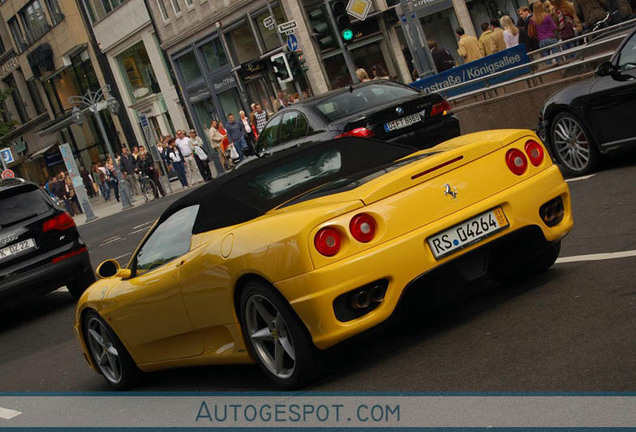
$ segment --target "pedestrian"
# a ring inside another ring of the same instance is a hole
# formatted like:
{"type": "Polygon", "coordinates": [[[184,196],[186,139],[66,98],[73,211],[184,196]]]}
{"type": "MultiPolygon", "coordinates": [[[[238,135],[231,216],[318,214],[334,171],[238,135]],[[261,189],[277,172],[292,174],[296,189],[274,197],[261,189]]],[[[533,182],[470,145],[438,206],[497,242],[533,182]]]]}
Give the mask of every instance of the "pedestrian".
{"type": "Polygon", "coordinates": [[[101,194],[105,201],[108,201],[110,198],[110,190],[106,180],[106,171],[101,162],[93,165],[93,178],[97,184],[99,188],[101,194]]]}
{"type": "Polygon", "coordinates": [[[289,105],[289,103],[287,99],[282,91],[278,91],[277,93],[277,97],[273,101],[274,105],[274,109],[277,111],[281,110],[289,105]]]}
{"type": "Polygon", "coordinates": [[[356,69],[355,73],[357,77],[360,82],[365,82],[370,81],[370,78],[368,76],[367,71],[363,68],[359,68],[357,69],[356,69]]]}
{"type": "Polygon", "coordinates": [[[598,22],[604,19],[609,9],[608,3],[604,0],[574,0],[574,8],[576,14],[583,25],[583,31],[584,33],[588,31],[598,22]]]}
{"type": "Polygon", "coordinates": [[[145,176],[155,185],[154,196],[155,198],[159,198],[159,192],[163,198],[167,195],[159,179],[159,174],[152,159],[148,154],[140,152],[137,162],[137,169],[145,176]]]}
{"type": "Polygon", "coordinates": [[[209,158],[203,147],[204,145],[202,140],[193,128],[189,133],[193,152],[198,168],[202,177],[204,181],[209,181],[212,177],[209,166],[209,158]]]}
{"type": "Polygon", "coordinates": [[[137,146],[133,146],[132,149],[132,156],[134,157],[135,161],[136,162],[139,155],[139,147],[137,146]]]}
{"type": "Polygon", "coordinates": [[[519,30],[514,24],[512,20],[509,16],[505,15],[500,19],[501,25],[503,28],[503,35],[505,44],[507,48],[511,48],[519,44],[519,30]]]}
{"type": "Polygon", "coordinates": [[[184,165],[184,161],[179,149],[176,145],[176,142],[174,138],[169,138],[168,142],[169,146],[168,151],[168,156],[174,169],[175,170],[182,185],[185,188],[189,187],[189,185],[186,176],[184,165]]]}
{"type": "Polygon", "coordinates": [[[118,202],[120,201],[119,194],[119,181],[117,177],[115,167],[112,159],[109,155],[106,162],[105,167],[107,175],[107,181],[109,185],[113,189],[116,200],[118,202]]]}
{"type": "Polygon", "coordinates": [[[122,173],[124,179],[128,184],[131,191],[133,195],[139,194],[139,189],[135,175],[135,168],[138,160],[136,160],[129,152],[125,146],[122,150],[122,153],[120,165],[120,169],[122,173]]]}
{"type": "MultiPolygon", "coordinates": [[[[548,47],[557,43],[558,41],[557,36],[558,34],[556,25],[551,15],[546,13],[541,2],[535,2],[533,5],[533,15],[529,22],[536,28],[537,36],[539,43],[539,48],[548,47]]],[[[541,52],[542,57],[558,52],[558,48],[549,48],[541,52]]],[[[551,65],[554,60],[548,60],[545,64],[551,65]]]]}
{"type": "Polygon", "coordinates": [[[53,183],[52,188],[53,193],[64,206],[66,210],[71,216],[75,215],[72,210],[64,177],[64,173],[59,173],[57,177],[57,181],[53,183]]]}
{"type": "Polygon", "coordinates": [[[73,215],[77,215],[83,213],[79,201],[73,182],[70,176],[67,176],[65,179],[67,193],[73,215]]]}
{"type": "Polygon", "coordinates": [[[89,197],[91,198],[95,196],[96,191],[93,187],[93,182],[87,170],[82,166],[79,169],[83,184],[89,197]]]}
{"type": "Polygon", "coordinates": [[[260,104],[256,104],[254,115],[255,121],[255,126],[258,134],[259,136],[267,123],[268,117],[267,112],[263,110],[261,105],[260,104]]]}
{"type": "Polygon", "coordinates": [[[536,28],[531,24],[532,14],[529,8],[524,6],[518,9],[519,21],[518,19],[517,25],[519,32],[519,43],[524,45],[528,53],[536,50],[539,48],[536,33],[536,28]]]}
{"type": "Polygon", "coordinates": [[[244,159],[244,150],[247,145],[245,139],[245,130],[242,122],[236,122],[233,112],[228,115],[228,122],[226,126],[228,140],[230,144],[233,144],[235,149],[238,154],[238,162],[244,159]]]}
{"type": "Polygon", "coordinates": [[[488,56],[493,54],[497,52],[497,44],[494,37],[494,33],[490,29],[490,23],[482,23],[481,25],[482,33],[479,39],[480,48],[484,56],[488,56]]]}
{"type": "Polygon", "coordinates": [[[431,39],[427,41],[428,46],[431,52],[431,55],[434,61],[435,66],[438,73],[451,69],[455,66],[455,60],[451,53],[446,49],[442,48],[438,48],[437,42],[431,39]]]}
{"type": "Polygon", "coordinates": [[[195,183],[199,183],[203,181],[198,169],[195,157],[194,156],[191,142],[189,137],[185,135],[184,131],[178,129],[175,142],[183,158],[184,166],[188,185],[194,185],[195,183]]]}
{"type": "Polygon", "coordinates": [[[219,128],[219,124],[216,120],[212,120],[209,131],[209,136],[211,144],[212,149],[218,153],[219,159],[224,170],[228,170],[232,168],[232,164],[231,159],[226,157],[225,149],[222,148],[222,142],[225,137],[220,133],[219,128]]]}
{"type": "Polygon", "coordinates": [[[240,119],[243,124],[246,134],[246,139],[248,154],[252,155],[256,155],[255,148],[256,139],[255,136],[254,131],[251,124],[249,120],[246,116],[244,111],[240,109],[239,113],[240,119]]]}
{"type": "Polygon", "coordinates": [[[456,29],[456,33],[458,40],[458,54],[463,58],[465,63],[468,63],[479,59],[484,56],[480,47],[479,41],[474,36],[466,35],[464,30],[461,26],[456,29]]]}
{"type": "Polygon", "coordinates": [[[376,64],[372,66],[372,69],[373,79],[388,79],[390,78],[384,67],[380,63],[376,63],[376,64]]]}
{"type": "Polygon", "coordinates": [[[499,20],[494,19],[490,21],[490,30],[491,30],[496,44],[497,52],[503,51],[507,49],[507,46],[504,39],[504,30],[500,26],[499,20]]]}

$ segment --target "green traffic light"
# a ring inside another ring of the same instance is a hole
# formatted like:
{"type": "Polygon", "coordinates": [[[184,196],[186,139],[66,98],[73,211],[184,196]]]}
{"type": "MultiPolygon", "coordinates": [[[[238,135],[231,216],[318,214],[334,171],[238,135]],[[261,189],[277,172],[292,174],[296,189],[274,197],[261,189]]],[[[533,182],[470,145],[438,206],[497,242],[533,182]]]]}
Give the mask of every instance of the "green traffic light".
{"type": "Polygon", "coordinates": [[[352,30],[350,29],[344,29],[342,32],[342,36],[344,41],[348,41],[352,40],[354,35],[352,30]]]}

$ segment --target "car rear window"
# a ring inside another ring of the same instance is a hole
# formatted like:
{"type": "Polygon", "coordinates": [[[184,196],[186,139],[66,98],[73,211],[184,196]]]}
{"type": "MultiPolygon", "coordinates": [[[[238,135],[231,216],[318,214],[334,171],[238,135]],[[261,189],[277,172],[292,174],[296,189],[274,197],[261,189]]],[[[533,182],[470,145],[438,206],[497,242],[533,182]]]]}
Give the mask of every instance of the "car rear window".
{"type": "Polygon", "coordinates": [[[317,103],[314,107],[325,116],[330,122],[366,110],[385,104],[392,101],[419,94],[417,90],[410,88],[397,85],[385,84],[375,84],[356,88],[349,91],[332,96],[317,103]]]}
{"type": "Polygon", "coordinates": [[[5,191],[0,194],[0,227],[3,228],[40,215],[49,211],[53,207],[41,191],[33,186],[26,186],[13,188],[5,191]]]}

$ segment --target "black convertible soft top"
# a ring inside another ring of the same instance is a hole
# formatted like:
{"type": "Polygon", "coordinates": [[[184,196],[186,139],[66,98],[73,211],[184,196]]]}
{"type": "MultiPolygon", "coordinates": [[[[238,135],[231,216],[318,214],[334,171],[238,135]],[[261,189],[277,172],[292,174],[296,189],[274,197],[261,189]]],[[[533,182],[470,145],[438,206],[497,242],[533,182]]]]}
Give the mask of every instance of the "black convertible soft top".
{"type": "Polygon", "coordinates": [[[300,146],[282,150],[271,155],[251,161],[231,172],[202,186],[173,203],[161,216],[160,222],[181,209],[198,204],[200,208],[193,229],[194,234],[242,223],[260,216],[295,197],[303,194],[322,185],[385,165],[414,152],[414,148],[409,146],[363,138],[352,137],[337,139],[327,142],[306,142],[300,146]]]}

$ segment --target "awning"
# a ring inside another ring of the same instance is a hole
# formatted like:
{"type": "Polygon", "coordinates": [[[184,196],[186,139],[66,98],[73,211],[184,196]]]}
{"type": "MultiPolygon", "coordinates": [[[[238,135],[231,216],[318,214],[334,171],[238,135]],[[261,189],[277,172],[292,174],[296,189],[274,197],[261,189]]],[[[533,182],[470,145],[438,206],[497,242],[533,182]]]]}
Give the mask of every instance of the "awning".
{"type": "Polygon", "coordinates": [[[44,154],[45,153],[53,147],[57,145],[57,143],[54,143],[44,148],[39,150],[36,152],[32,154],[27,157],[28,160],[33,160],[39,157],[42,157],[44,154]]]}

